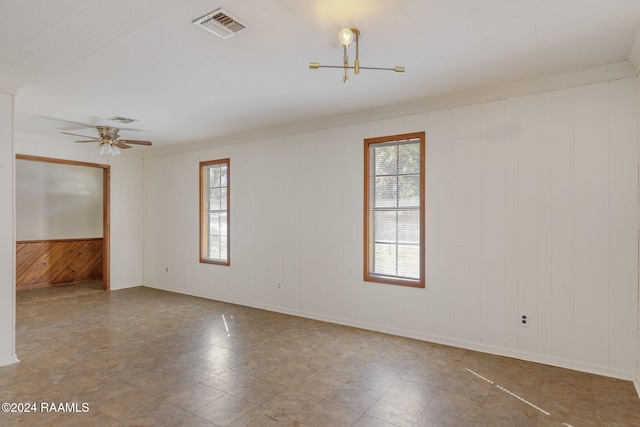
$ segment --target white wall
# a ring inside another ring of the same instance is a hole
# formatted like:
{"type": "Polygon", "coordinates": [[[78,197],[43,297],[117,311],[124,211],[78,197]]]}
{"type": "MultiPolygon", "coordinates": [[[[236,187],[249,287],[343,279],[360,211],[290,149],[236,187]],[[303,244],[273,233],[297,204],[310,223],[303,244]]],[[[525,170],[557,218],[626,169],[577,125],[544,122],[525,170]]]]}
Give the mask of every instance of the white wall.
{"type": "Polygon", "coordinates": [[[111,266],[110,273],[112,290],[142,285],[143,281],[143,224],[143,159],[123,155],[117,157],[97,155],[92,147],[86,146],[77,149],[73,144],[56,143],[28,140],[20,136],[16,136],[16,153],[21,154],[38,156],[111,165],[111,266]]]}
{"type": "Polygon", "coordinates": [[[18,361],[15,352],[15,245],[14,222],[14,163],[13,140],[13,95],[3,93],[0,89],[0,197],[3,207],[0,211],[0,366],[13,363],[18,361]]]}
{"type": "Polygon", "coordinates": [[[321,319],[629,379],[636,377],[638,356],[638,79],[631,78],[386,120],[145,160],[144,186],[145,210],[144,278],[146,285],[321,319]],[[363,138],[423,130],[427,132],[427,289],[418,289],[362,282],[363,138]],[[231,157],[231,267],[198,263],[198,161],[231,157]],[[518,314],[527,313],[531,319],[529,328],[518,327],[518,314]]]}
{"type": "MultiPolygon", "coordinates": [[[[634,383],[637,392],[640,397],[640,299],[639,297],[638,310],[638,337],[637,350],[638,352],[636,377],[634,383]]],[[[635,57],[637,61],[639,59],[637,55],[640,51],[640,37],[636,41],[635,57]]],[[[639,188],[640,186],[640,162],[638,167],[639,173],[638,171],[639,188]]],[[[638,286],[638,291],[640,295],[640,277],[639,275],[638,286]]],[[[640,128],[640,111],[638,111],[638,122],[640,128]]],[[[640,100],[640,83],[638,86],[638,95],[640,100]]],[[[637,71],[639,63],[635,61],[636,67],[637,71]]],[[[639,230],[638,240],[640,245],[640,232],[639,230]]],[[[640,266],[640,253],[638,262],[640,266]]],[[[638,199],[640,204],[640,193],[638,199]]],[[[639,141],[639,147],[640,145],[640,139],[639,141]]]]}
{"type": "Polygon", "coordinates": [[[98,238],[103,236],[103,169],[94,167],[34,161],[18,159],[15,166],[16,198],[16,240],[40,240],[82,238],[98,238]]]}

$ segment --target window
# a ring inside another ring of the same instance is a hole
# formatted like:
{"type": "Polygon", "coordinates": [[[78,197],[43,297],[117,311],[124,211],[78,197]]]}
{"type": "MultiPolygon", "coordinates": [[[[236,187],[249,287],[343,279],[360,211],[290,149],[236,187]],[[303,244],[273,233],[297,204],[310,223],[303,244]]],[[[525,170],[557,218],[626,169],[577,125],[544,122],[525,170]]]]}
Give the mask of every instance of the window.
{"type": "Polygon", "coordinates": [[[229,179],[230,159],[200,162],[200,262],[226,265],[230,265],[229,250],[229,179]]]}
{"type": "Polygon", "coordinates": [[[369,281],[417,287],[425,287],[425,190],[424,184],[425,162],[425,132],[416,133],[369,139],[364,140],[365,149],[364,244],[364,280],[369,281]]]}

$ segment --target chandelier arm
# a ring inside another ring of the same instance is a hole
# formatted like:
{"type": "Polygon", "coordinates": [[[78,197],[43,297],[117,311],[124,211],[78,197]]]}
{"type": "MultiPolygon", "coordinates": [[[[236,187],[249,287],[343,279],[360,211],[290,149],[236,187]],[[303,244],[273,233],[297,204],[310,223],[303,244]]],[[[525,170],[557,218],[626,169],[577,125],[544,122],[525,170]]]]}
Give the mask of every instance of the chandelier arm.
{"type": "MultiPolygon", "coordinates": [[[[387,68],[379,67],[369,67],[359,66],[359,69],[373,70],[394,71],[399,72],[403,72],[404,67],[387,68]]],[[[321,65],[317,64],[319,65],[315,65],[311,68],[325,68],[348,69],[354,69],[357,67],[353,66],[349,66],[345,67],[346,66],[328,65],[321,65]]]]}
{"type": "Polygon", "coordinates": [[[343,53],[344,51],[343,58],[343,67],[346,71],[349,68],[347,51],[347,47],[345,44],[343,47],[343,53]]]}
{"type": "Polygon", "coordinates": [[[354,33],[356,48],[355,60],[354,65],[354,74],[358,76],[360,68],[359,57],[359,31],[355,30],[354,33]]]}
{"type": "Polygon", "coordinates": [[[396,71],[396,68],[391,68],[373,67],[365,67],[361,66],[360,69],[371,70],[377,70],[392,71],[396,71]]]}

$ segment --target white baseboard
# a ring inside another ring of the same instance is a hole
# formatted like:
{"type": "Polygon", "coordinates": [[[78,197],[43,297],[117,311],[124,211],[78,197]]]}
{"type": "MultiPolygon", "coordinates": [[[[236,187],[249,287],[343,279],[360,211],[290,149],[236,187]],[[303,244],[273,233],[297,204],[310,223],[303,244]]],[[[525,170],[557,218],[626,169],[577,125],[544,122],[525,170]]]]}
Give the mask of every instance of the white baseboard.
{"type": "Polygon", "coordinates": [[[0,366],[4,366],[20,362],[20,361],[15,354],[4,358],[0,358],[0,366]]]}
{"type": "Polygon", "coordinates": [[[321,315],[283,307],[256,303],[239,299],[222,297],[178,288],[172,288],[150,283],[144,283],[147,287],[199,297],[228,303],[241,305],[296,316],[379,332],[450,346],[501,356],[513,358],[583,372],[615,378],[634,382],[640,397],[640,383],[636,373],[627,371],[544,355],[534,354],[515,349],[511,349],[435,335],[400,329],[393,328],[331,316],[321,315]]]}
{"type": "Polygon", "coordinates": [[[640,399],[640,377],[637,377],[633,382],[637,393],[640,399]]]}
{"type": "Polygon", "coordinates": [[[113,286],[115,285],[114,284],[112,281],[110,290],[114,291],[116,290],[127,289],[136,287],[145,286],[145,285],[138,283],[129,284],[123,285],[122,284],[113,286]]]}

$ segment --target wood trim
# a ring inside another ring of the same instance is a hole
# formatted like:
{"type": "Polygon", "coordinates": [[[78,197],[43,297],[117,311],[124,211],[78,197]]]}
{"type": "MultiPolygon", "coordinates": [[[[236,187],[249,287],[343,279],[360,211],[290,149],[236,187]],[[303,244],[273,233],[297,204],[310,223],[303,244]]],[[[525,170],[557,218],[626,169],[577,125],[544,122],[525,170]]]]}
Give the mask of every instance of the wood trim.
{"type": "Polygon", "coordinates": [[[103,169],[103,288],[106,292],[110,290],[110,231],[110,166],[103,169]]]}
{"type": "Polygon", "coordinates": [[[230,222],[231,216],[230,211],[231,185],[230,158],[208,161],[199,162],[199,190],[200,229],[199,231],[200,237],[199,242],[200,248],[199,252],[200,263],[212,264],[229,266],[231,262],[231,231],[230,222]],[[205,252],[206,232],[205,220],[208,221],[208,215],[205,215],[204,192],[204,183],[205,177],[203,173],[204,167],[212,164],[226,164],[227,168],[227,249],[227,261],[217,261],[209,259],[204,256],[205,252]]]}
{"type": "Polygon", "coordinates": [[[36,161],[50,163],[54,163],[78,166],[94,167],[103,169],[103,290],[110,290],[110,165],[95,163],[39,156],[20,154],[16,154],[16,160],[36,161]]]}
{"type": "Polygon", "coordinates": [[[40,243],[51,242],[71,242],[86,241],[101,240],[104,238],[100,237],[97,237],[93,238],[81,238],[59,239],[37,240],[26,240],[16,241],[16,244],[40,243]]]}
{"type": "Polygon", "coordinates": [[[363,193],[364,197],[363,240],[363,252],[364,256],[363,267],[363,280],[369,282],[374,282],[420,288],[424,288],[426,279],[426,248],[425,244],[426,240],[425,196],[426,192],[426,178],[425,174],[426,166],[426,149],[425,132],[415,132],[406,134],[394,135],[382,137],[370,138],[364,140],[364,186],[363,193]],[[372,242],[370,240],[370,230],[373,212],[369,209],[370,203],[370,184],[369,180],[370,168],[370,149],[372,145],[382,143],[398,141],[410,140],[413,139],[419,139],[421,152],[420,165],[420,243],[420,277],[418,281],[414,281],[375,276],[370,273],[373,260],[372,242]]]}
{"type": "Polygon", "coordinates": [[[71,165],[92,167],[96,167],[106,169],[110,168],[110,165],[104,164],[85,162],[54,158],[45,157],[28,155],[20,154],[16,154],[16,159],[20,160],[37,161],[50,163],[54,163],[71,165]]]}

